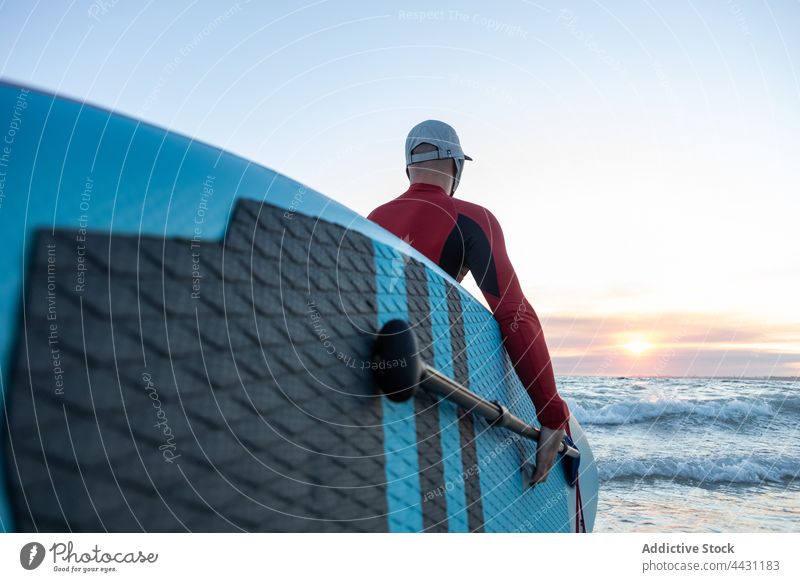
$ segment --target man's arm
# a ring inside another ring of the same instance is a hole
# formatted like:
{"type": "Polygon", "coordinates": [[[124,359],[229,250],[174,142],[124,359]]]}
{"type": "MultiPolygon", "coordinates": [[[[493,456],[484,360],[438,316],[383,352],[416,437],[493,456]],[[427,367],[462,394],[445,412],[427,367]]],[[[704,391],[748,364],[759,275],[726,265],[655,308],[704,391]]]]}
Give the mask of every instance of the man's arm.
{"type": "Polygon", "coordinates": [[[465,266],[469,268],[488,303],[499,325],[506,349],[520,379],[534,403],[539,421],[543,427],[555,430],[567,429],[569,416],[568,407],[558,394],[549,353],[540,322],[534,310],[525,297],[507,254],[503,234],[498,221],[489,211],[476,205],[465,205],[460,210],[458,225],[464,245],[465,266]]]}
{"type": "Polygon", "coordinates": [[[465,245],[464,250],[465,261],[491,308],[505,342],[506,349],[520,379],[534,403],[538,418],[542,426],[536,454],[536,468],[531,479],[532,484],[544,482],[553,466],[569,420],[569,410],[558,394],[549,353],[538,317],[524,296],[506,251],[504,239],[499,223],[491,213],[479,206],[464,204],[464,214],[459,214],[458,225],[465,245]]]}

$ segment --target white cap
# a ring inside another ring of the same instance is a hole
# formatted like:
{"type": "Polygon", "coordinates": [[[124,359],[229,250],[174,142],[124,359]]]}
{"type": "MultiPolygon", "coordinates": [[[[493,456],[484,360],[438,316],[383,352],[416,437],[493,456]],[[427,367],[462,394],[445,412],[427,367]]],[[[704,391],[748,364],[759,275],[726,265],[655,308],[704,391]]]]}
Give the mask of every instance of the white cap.
{"type": "Polygon", "coordinates": [[[421,162],[439,159],[454,159],[456,167],[456,173],[451,194],[452,195],[457,187],[463,170],[463,161],[468,160],[472,161],[471,157],[465,155],[461,147],[459,138],[453,127],[448,124],[438,120],[426,120],[413,127],[407,137],[405,147],[406,166],[421,162]],[[420,144],[430,144],[437,148],[436,151],[415,154],[411,153],[420,144]]]}
{"type": "Polygon", "coordinates": [[[411,129],[406,140],[405,152],[407,165],[435,159],[448,159],[473,160],[463,153],[457,133],[450,125],[438,120],[427,120],[418,124],[411,129]],[[416,154],[412,154],[413,149],[424,143],[435,146],[438,151],[416,154]]]}

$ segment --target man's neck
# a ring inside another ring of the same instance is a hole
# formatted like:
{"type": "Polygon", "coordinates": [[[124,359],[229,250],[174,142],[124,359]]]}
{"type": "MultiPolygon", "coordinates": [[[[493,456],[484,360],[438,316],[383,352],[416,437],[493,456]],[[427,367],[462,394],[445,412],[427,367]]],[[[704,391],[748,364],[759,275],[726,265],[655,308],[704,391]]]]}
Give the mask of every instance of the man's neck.
{"type": "Polygon", "coordinates": [[[415,177],[411,180],[411,185],[418,184],[424,184],[441,187],[448,195],[451,193],[453,181],[452,177],[440,174],[427,173],[423,176],[415,177]]]}

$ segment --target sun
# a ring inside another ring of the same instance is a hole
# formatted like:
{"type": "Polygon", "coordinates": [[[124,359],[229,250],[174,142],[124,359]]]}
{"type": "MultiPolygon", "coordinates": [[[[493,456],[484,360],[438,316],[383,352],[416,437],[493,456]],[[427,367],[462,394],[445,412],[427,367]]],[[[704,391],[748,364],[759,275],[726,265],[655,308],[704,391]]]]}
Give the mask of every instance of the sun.
{"type": "Polygon", "coordinates": [[[636,338],[625,344],[624,348],[633,354],[640,355],[649,350],[652,346],[652,344],[644,339],[640,338],[636,338]]]}

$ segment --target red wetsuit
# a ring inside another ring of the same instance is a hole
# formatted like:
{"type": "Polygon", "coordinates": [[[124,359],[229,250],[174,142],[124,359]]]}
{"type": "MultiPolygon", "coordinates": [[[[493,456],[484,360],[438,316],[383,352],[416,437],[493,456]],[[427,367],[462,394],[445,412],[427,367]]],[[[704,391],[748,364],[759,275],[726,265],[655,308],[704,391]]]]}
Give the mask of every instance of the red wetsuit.
{"type": "Polygon", "coordinates": [[[416,182],[401,196],[375,209],[368,217],[397,236],[404,239],[453,277],[461,281],[466,273],[471,271],[498,322],[505,346],[519,377],[533,401],[540,424],[553,429],[567,428],[569,413],[567,405],[558,394],[548,350],[538,317],[524,296],[506,251],[503,235],[497,219],[486,209],[478,205],[451,197],[441,187],[416,182]]]}

